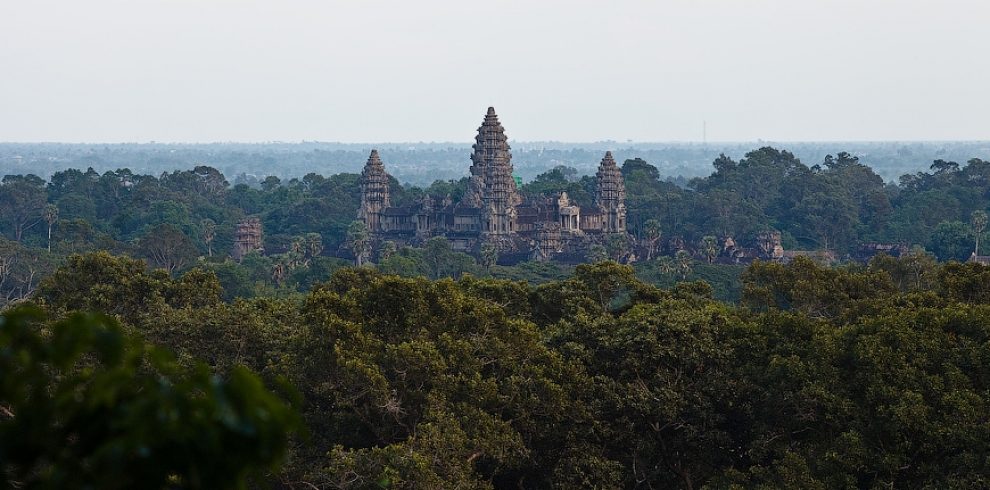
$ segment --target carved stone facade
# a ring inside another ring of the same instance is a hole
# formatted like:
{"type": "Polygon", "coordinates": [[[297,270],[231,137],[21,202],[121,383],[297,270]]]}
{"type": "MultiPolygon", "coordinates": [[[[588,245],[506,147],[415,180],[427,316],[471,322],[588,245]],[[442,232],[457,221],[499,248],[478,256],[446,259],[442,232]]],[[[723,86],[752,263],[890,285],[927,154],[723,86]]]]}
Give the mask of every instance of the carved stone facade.
{"type": "Polygon", "coordinates": [[[609,150],[601,162],[596,177],[596,184],[595,203],[602,214],[602,227],[603,231],[614,233],[621,233],[626,231],[625,189],[620,167],[619,168],[609,150]]]}
{"type": "Polygon", "coordinates": [[[373,149],[362,172],[360,180],[361,200],[359,211],[359,217],[367,226],[369,231],[374,233],[383,231],[382,222],[385,210],[390,207],[389,178],[377,151],[373,149]]]}
{"type": "Polygon", "coordinates": [[[251,252],[263,252],[263,237],[262,226],[259,218],[255,217],[251,217],[239,222],[236,226],[235,231],[234,244],[232,252],[232,256],[234,260],[239,261],[246,255],[251,252]]]}
{"type": "Polygon", "coordinates": [[[435,236],[447,237],[455,250],[477,253],[484,241],[497,246],[502,263],[528,259],[549,260],[557,256],[579,257],[593,243],[603,243],[607,234],[626,233],[625,190],[621,172],[610,152],[605,153],[596,175],[595,204],[592,209],[584,209],[572,202],[566,193],[549,196],[536,196],[524,200],[516,186],[508,141],[503,128],[493,108],[489,108],[478,131],[471,158],[469,187],[461,200],[455,202],[448,196],[428,196],[411,206],[397,207],[390,205],[388,186],[389,179],[378,153],[373,150],[359,180],[362,194],[358,218],[364,222],[377,241],[391,240],[400,243],[417,243],[435,236]]]}

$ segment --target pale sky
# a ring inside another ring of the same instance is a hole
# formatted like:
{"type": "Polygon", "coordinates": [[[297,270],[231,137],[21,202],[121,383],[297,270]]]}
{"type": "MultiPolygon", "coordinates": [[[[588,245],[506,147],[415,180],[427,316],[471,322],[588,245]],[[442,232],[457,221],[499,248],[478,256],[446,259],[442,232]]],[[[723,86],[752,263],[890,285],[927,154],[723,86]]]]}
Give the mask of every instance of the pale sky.
{"type": "Polygon", "coordinates": [[[676,1],[484,0],[309,1],[297,0],[0,0],[0,141],[132,142],[289,141],[470,141],[488,106],[494,105],[511,139],[577,141],[700,141],[705,120],[709,141],[880,140],[990,140],[990,3],[985,0],[682,0],[676,1]]]}

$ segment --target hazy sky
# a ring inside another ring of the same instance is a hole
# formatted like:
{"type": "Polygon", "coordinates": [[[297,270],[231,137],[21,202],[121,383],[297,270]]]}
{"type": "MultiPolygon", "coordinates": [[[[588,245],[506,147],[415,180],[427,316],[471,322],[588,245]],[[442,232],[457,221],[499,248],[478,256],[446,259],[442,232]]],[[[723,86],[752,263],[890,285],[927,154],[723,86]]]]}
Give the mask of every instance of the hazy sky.
{"type": "Polygon", "coordinates": [[[700,141],[705,120],[709,141],[772,140],[990,139],[990,3],[985,0],[761,0],[605,1],[555,0],[495,1],[89,0],[0,0],[0,141],[120,142],[125,141],[469,141],[489,105],[495,105],[511,139],[581,141],[700,141]]]}

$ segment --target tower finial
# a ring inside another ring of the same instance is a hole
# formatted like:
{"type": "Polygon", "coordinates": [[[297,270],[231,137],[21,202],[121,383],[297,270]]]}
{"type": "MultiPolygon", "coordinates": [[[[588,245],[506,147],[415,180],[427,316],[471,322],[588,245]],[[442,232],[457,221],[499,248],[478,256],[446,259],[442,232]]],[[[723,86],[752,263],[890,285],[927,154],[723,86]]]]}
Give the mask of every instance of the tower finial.
{"type": "Polygon", "coordinates": [[[376,166],[383,165],[378,152],[377,149],[372,149],[368,158],[367,165],[372,165],[376,166]]]}
{"type": "Polygon", "coordinates": [[[495,116],[496,114],[493,106],[489,106],[487,111],[487,115],[490,116],[495,116]]]}
{"type": "Polygon", "coordinates": [[[616,161],[615,161],[611,151],[606,151],[606,152],[601,162],[601,167],[616,167],[617,165],[616,161]]]}

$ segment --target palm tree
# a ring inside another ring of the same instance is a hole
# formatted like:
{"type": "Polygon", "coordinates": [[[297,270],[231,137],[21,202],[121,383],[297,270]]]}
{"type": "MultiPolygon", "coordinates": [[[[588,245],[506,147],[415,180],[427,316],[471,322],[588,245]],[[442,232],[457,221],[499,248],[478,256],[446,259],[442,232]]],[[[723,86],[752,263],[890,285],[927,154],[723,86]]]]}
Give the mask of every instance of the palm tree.
{"type": "Polygon", "coordinates": [[[57,222],[59,212],[58,207],[54,204],[47,204],[44,209],[43,214],[43,219],[48,223],[48,242],[47,247],[49,252],[51,252],[51,241],[53,225],[57,222]]]}
{"type": "Polygon", "coordinates": [[[353,221],[349,227],[347,233],[347,242],[349,243],[351,250],[355,257],[356,265],[360,266],[364,264],[364,261],[368,254],[371,238],[366,225],[361,221],[353,221]]]}
{"type": "Polygon", "coordinates": [[[481,247],[480,252],[482,264],[485,268],[486,271],[490,273],[492,267],[497,263],[498,255],[498,249],[492,242],[485,242],[481,247]]]}
{"type": "Polygon", "coordinates": [[[676,269],[676,266],[672,258],[668,256],[662,256],[658,257],[657,264],[658,270],[663,276],[669,275],[674,273],[676,269]]]}
{"type": "Polygon", "coordinates": [[[692,269],[692,261],[690,253],[684,250],[678,250],[675,256],[676,267],[682,280],[686,280],[692,269]]]}
{"type": "Polygon", "coordinates": [[[707,259],[709,264],[713,263],[714,259],[718,254],[719,249],[718,245],[717,238],[714,236],[709,235],[702,238],[701,247],[703,252],[707,259]]]}
{"type": "Polygon", "coordinates": [[[386,260],[397,252],[397,244],[393,241],[389,240],[382,243],[379,249],[379,260],[382,261],[386,260]]]}
{"type": "Polygon", "coordinates": [[[322,237],[319,233],[308,233],[305,235],[306,241],[307,254],[312,258],[318,257],[321,255],[324,248],[323,244],[322,237]]]}
{"type": "Polygon", "coordinates": [[[282,286],[281,285],[285,279],[287,271],[284,263],[280,260],[273,265],[272,274],[272,278],[277,286],[282,286]]]}

